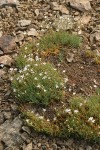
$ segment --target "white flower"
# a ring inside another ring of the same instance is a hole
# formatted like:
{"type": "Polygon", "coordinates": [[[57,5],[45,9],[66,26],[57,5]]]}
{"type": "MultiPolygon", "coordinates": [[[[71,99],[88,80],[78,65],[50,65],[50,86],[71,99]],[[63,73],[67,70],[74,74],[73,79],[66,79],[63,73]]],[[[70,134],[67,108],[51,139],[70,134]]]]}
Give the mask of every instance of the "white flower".
{"type": "Polygon", "coordinates": [[[46,79],[48,77],[45,76],[41,79],[46,79]]]}
{"type": "Polygon", "coordinates": [[[90,122],[94,123],[95,121],[93,117],[91,117],[87,120],[90,122]]]}
{"type": "Polygon", "coordinates": [[[35,58],[36,61],[39,61],[40,59],[37,55],[35,58]]]}
{"type": "Polygon", "coordinates": [[[65,70],[61,71],[64,73],[67,71],[65,70]]]}
{"type": "Polygon", "coordinates": [[[46,65],[46,62],[41,63],[44,65],[46,65]]]}
{"type": "Polygon", "coordinates": [[[10,79],[12,82],[13,78],[13,77],[11,77],[10,79]]]}
{"type": "Polygon", "coordinates": [[[42,74],[44,73],[39,73],[40,76],[44,75],[42,74]]]}
{"type": "Polygon", "coordinates": [[[37,88],[41,88],[41,87],[38,83],[37,88]]]}
{"type": "Polygon", "coordinates": [[[48,122],[51,120],[47,119],[47,123],[48,122]]]}
{"type": "Polygon", "coordinates": [[[34,66],[38,66],[38,64],[34,64],[34,66]]]}
{"type": "Polygon", "coordinates": [[[11,68],[8,70],[12,71],[15,69],[11,68]]]}
{"type": "Polygon", "coordinates": [[[44,89],[44,92],[48,91],[44,89]]]}
{"type": "Polygon", "coordinates": [[[16,92],[16,89],[13,89],[13,92],[16,92]]]}
{"type": "Polygon", "coordinates": [[[78,110],[74,110],[74,113],[78,113],[79,111],[78,110]]]}
{"type": "Polygon", "coordinates": [[[71,112],[71,109],[70,109],[66,108],[68,109],[63,110],[67,113],[71,112]]]}
{"type": "Polygon", "coordinates": [[[19,73],[22,73],[24,71],[20,70],[19,69],[19,73]]]}
{"type": "Polygon", "coordinates": [[[55,122],[56,118],[56,117],[54,117],[53,119],[55,122]]]}
{"type": "Polygon", "coordinates": [[[65,84],[68,80],[68,78],[64,78],[65,84]]]}
{"type": "Polygon", "coordinates": [[[40,119],[41,119],[45,118],[42,116],[37,117],[40,119]]]}
{"type": "Polygon", "coordinates": [[[25,47],[25,50],[27,50],[27,47],[25,47]]]}
{"type": "Polygon", "coordinates": [[[34,80],[38,80],[36,76],[34,79],[34,80]]]}
{"type": "Polygon", "coordinates": [[[33,61],[33,58],[28,58],[28,61],[33,61]]]}
{"type": "Polygon", "coordinates": [[[26,122],[29,123],[29,119],[26,119],[26,122]]]}
{"type": "Polygon", "coordinates": [[[25,66],[23,70],[24,71],[28,70],[27,69],[27,66],[25,66]]]}
{"type": "Polygon", "coordinates": [[[56,88],[59,88],[58,84],[57,86],[56,84],[56,88]]]}
{"type": "Polygon", "coordinates": [[[44,112],[46,112],[46,109],[43,109],[44,112]]]}

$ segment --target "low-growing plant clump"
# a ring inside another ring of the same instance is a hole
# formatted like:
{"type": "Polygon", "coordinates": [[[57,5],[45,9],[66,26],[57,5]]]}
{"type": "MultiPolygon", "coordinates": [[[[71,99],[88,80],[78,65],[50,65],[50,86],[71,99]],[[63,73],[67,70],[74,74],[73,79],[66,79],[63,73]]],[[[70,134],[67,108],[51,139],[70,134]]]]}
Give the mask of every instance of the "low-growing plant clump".
{"type": "Polygon", "coordinates": [[[42,38],[40,39],[39,44],[39,50],[45,55],[52,54],[56,54],[60,52],[60,50],[63,46],[67,46],[75,48],[78,48],[79,47],[81,42],[81,38],[78,36],[74,34],[70,34],[64,31],[55,32],[53,31],[47,34],[42,38]]]}
{"type": "Polygon", "coordinates": [[[20,101],[27,102],[31,102],[37,104],[42,104],[46,105],[53,101],[54,100],[58,100],[63,99],[64,95],[64,80],[60,75],[60,73],[56,70],[52,64],[40,61],[36,61],[34,60],[30,62],[32,63],[26,64],[26,66],[22,69],[20,69],[18,74],[15,75],[13,79],[12,84],[13,89],[16,96],[20,101]]]}
{"type": "Polygon", "coordinates": [[[39,132],[43,132],[50,135],[64,138],[73,137],[87,140],[90,142],[100,142],[100,95],[94,95],[87,99],[85,99],[81,97],[75,97],[72,99],[70,101],[69,107],[64,104],[62,108],[56,110],[55,118],[53,120],[45,119],[44,116],[40,116],[38,113],[38,115],[33,112],[29,111],[30,112],[25,112],[25,115],[26,119],[25,119],[29,126],[32,126],[35,130],[39,132]]]}
{"type": "MultiPolygon", "coordinates": [[[[21,112],[25,115],[25,119],[29,126],[33,127],[37,131],[46,133],[53,136],[61,137],[65,138],[72,137],[85,139],[89,141],[100,142],[100,95],[99,93],[93,96],[87,98],[77,97],[72,98],[66,102],[66,83],[68,80],[60,71],[56,69],[54,65],[49,62],[46,62],[44,58],[39,58],[39,54],[42,52],[47,55],[53,53],[55,54],[60,52],[61,48],[64,46],[71,46],[75,48],[78,48],[80,44],[80,38],[76,35],[72,35],[67,33],[63,31],[64,32],[58,31],[60,32],[53,32],[46,35],[41,39],[39,40],[39,44],[34,45],[34,43],[26,45],[22,48],[16,60],[16,65],[18,69],[18,73],[13,76],[12,82],[12,86],[14,94],[16,98],[20,104],[21,112]],[[56,116],[52,119],[40,115],[33,111],[25,109],[21,107],[23,103],[26,104],[31,103],[42,106],[52,106],[53,102],[57,102],[57,103],[61,102],[64,104],[59,107],[55,109],[54,116],[56,116]],[[33,51],[37,50],[34,56],[33,51]]],[[[91,57],[95,56],[91,54],[91,57]]],[[[62,71],[65,72],[65,70],[62,71]]]]}

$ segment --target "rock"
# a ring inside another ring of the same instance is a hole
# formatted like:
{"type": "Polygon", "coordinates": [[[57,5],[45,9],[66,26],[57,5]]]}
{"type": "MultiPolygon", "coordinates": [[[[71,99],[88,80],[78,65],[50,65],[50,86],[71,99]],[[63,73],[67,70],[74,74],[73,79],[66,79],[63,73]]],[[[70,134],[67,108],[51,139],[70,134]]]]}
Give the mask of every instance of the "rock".
{"type": "Polygon", "coordinates": [[[94,38],[95,40],[100,42],[100,32],[95,32],[94,34],[94,38]]]}
{"type": "Polygon", "coordinates": [[[10,120],[6,120],[0,127],[0,138],[5,144],[7,146],[11,147],[18,146],[23,143],[23,139],[21,137],[19,132],[21,128],[22,124],[22,121],[17,117],[11,122],[10,120]]]}
{"type": "Polygon", "coordinates": [[[37,16],[39,15],[39,9],[35,9],[35,11],[34,11],[37,16]]]}
{"type": "Polygon", "coordinates": [[[67,60],[70,64],[72,62],[74,58],[74,54],[73,53],[69,53],[66,59],[67,59],[67,60]]]}
{"type": "Polygon", "coordinates": [[[38,36],[38,32],[33,28],[31,28],[28,32],[28,36],[36,36],[37,37],[38,36]]]}
{"type": "Polygon", "coordinates": [[[0,37],[2,37],[3,33],[4,32],[0,31],[0,37]]]}
{"type": "Polygon", "coordinates": [[[0,78],[3,78],[6,72],[5,71],[0,69],[0,78]]]}
{"type": "Polygon", "coordinates": [[[89,16],[83,15],[81,18],[81,23],[85,25],[86,24],[88,24],[91,18],[91,16],[89,16]]]}
{"type": "Polygon", "coordinates": [[[56,2],[52,2],[51,5],[53,8],[53,10],[59,11],[63,14],[69,14],[69,10],[64,6],[62,5],[58,5],[58,3],[56,2]]]}
{"type": "Polygon", "coordinates": [[[4,118],[7,119],[11,119],[12,117],[11,112],[3,112],[4,118]]]}
{"type": "Polygon", "coordinates": [[[32,142],[28,144],[25,148],[25,150],[32,150],[32,142]]]}
{"type": "Polygon", "coordinates": [[[55,20],[53,24],[53,26],[56,30],[60,31],[58,30],[67,30],[75,28],[74,27],[74,21],[72,16],[70,15],[63,15],[61,16],[56,19],[55,20]]]}
{"type": "Polygon", "coordinates": [[[0,150],[4,150],[4,147],[1,141],[0,143],[0,150]]]}
{"type": "Polygon", "coordinates": [[[68,0],[66,1],[67,3],[68,4],[73,8],[82,12],[91,10],[92,9],[90,4],[90,0],[68,0]]]}
{"type": "Polygon", "coordinates": [[[26,26],[30,25],[31,24],[31,20],[22,20],[18,21],[18,24],[23,27],[26,26]]]}
{"type": "Polygon", "coordinates": [[[6,5],[15,6],[19,4],[18,0],[0,0],[0,7],[2,7],[6,5]]]}
{"type": "Polygon", "coordinates": [[[18,42],[22,41],[24,38],[24,34],[19,34],[17,35],[16,36],[15,41],[18,42]]]}
{"type": "Polygon", "coordinates": [[[92,147],[91,146],[87,146],[86,149],[87,150],[92,150],[92,147]]]}
{"type": "Polygon", "coordinates": [[[11,52],[12,52],[12,49],[13,51],[16,46],[15,38],[14,37],[9,35],[4,35],[6,36],[2,36],[0,39],[0,50],[2,50],[5,54],[11,52]]]}
{"type": "Polygon", "coordinates": [[[13,64],[13,59],[8,55],[3,55],[5,56],[1,56],[0,59],[0,64],[7,65],[7,66],[11,66],[12,62],[13,64]]]}
{"type": "Polygon", "coordinates": [[[28,133],[29,135],[31,132],[31,131],[29,127],[28,126],[24,126],[23,125],[22,130],[28,133]]]}
{"type": "MultiPolygon", "coordinates": [[[[0,126],[3,122],[4,124],[4,116],[2,112],[0,112],[0,126]]],[[[1,150],[1,149],[0,148],[0,150],[1,150]]]]}

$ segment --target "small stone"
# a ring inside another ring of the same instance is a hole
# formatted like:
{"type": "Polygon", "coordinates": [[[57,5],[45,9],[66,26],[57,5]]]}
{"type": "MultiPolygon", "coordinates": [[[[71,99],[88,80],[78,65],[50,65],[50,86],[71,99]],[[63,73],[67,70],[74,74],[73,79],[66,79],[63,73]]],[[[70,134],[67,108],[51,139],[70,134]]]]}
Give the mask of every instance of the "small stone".
{"type": "Polygon", "coordinates": [[[57,150],[57,144],[52,144],[52,146],[53,150],[57,150]]]}
{"type": "Polygon", "coordinates": [[[13,59],[8,55],[3,55],[5,56],[1,56],[0,59],[0,64],[7,65],[7,66],[11,66],[12,62],[13,64],[13,59]]]}
{"type": "Polygon", "coordinates": [[[38,32],[33,28],[31,28],[28,32],[28,36],[36,36],[37,37],[38,36],[38,32]]]}
{"type": "Polygon", "coordinates": [[[22,130],[28,133],[29,135],[31,133],[30,128],[26,126],[24,126],[23,125],[22,130]]]}
{"type": "Polygon", "coordinates": [[[0,37],[2,37],[3,33],[4,32],[0,31],[0,37]]]}
{"type": "Polygon", "coordinates": [[[19,42],[23,40],[24,38],[24,34],[18,34],[15,39],[16,42],[19,42]]]}
{"type": "MultiPolygon", "coordinates": [[[[0,112],[0,126],[3,122],[4,124],[4,116],[2,112],[0,112]]],[[[0,148],[0,150],[1,150],[1,149],[0,148]]]]}
{"type": "Polygon", "coordinates": [[[74,54],[72,53],[67,54],[70,55],[66,58],[69,63],[71,63],[72,62],[74,58],[74,54]]]}
{"type": "Polygon", "coordinates": [[[34,11],[37,16],[39,15],[39,9],[37,9],[34,11]]]}
{"type": "Polygon", "coordinates": [[[28,144],[25,148],[25,150],[32,150],[32,142],[28,144]]]}
{"type": "Polygon", "coordinates": [[[31,24],[31,20],[22,20],[18,21],[18,24],[23,27],[26,26],[30,25],[31,24]]]}
{"type": "Polygon", "coordinates": [[[63,14],[69,14],[69,10],[64,6],[63,5],[59,5],[57,4],[59,3],[55,2],[50,3],[53,5],[50,5],[54,8],[52,9],[57,11],[58,10],[63,14]]]}

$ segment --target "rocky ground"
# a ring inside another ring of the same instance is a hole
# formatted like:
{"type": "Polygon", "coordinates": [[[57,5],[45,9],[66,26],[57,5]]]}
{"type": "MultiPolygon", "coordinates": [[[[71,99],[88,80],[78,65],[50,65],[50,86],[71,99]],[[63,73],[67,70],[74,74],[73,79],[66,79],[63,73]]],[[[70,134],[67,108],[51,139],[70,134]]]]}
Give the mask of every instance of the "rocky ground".
{"type": "MultiPolygon", "coordinates": [[[[40,135],[36,133],[31,129],[24,124],[21,118],[19,111],[17,110],[17,106],[11,94],[10,83],[10,78],[13,68],[14,63],[14,59],[19,50],[21,46],[27,42],[30,42],[35,39],[39,39],[44,33],[48,31],[48,29],[61,30],[59,29],[67,30],[74,33],[78,33],[82,37],[84,45],[84,49],[93,50],[96,54],[96,55],[100,56],[100,4],[99,0],[82,0],[81,5],[79,0],[33,0],[18,0],[20,1],[14,0],[0,0],[0,150],[100,150],[100,145],[96,144],[90,144],[83,141],[75,140],[73,139],[63,140],[46,136],[47,135],[40,135]]],[[[78,87],[73,88],[73,93],[79,92],[79,86],[80,84],[80,88],[84,94],[88,95],[96,89],[94,88],[100,88],[100,63],[96,65],[91,62],[89,69],[89,62],[87,62],[87,66],[84,70],[84,66],[80,71],[78,66],[78,62],[73,61],[73,55],[69,54],[71,55],[67,59],[69,63],[73,62],[72,69],[70,63],[68,66],[68,75],[70,79],[73,79],[69,83],[69,87],[73,87],[73,83],[72,81],[76,81],[76,85],[78,85],[78,87]],[[75,76],[72,74],[75,73],[75,76]],[[82,77],[83,72],[84,76],[82,77]],[[76,67],[77,69],[73,69],[76,67]]]]}

